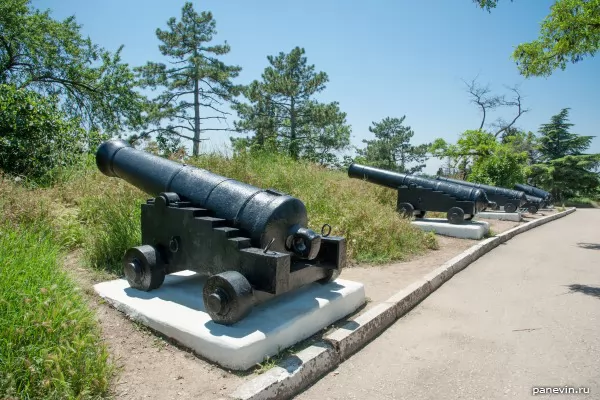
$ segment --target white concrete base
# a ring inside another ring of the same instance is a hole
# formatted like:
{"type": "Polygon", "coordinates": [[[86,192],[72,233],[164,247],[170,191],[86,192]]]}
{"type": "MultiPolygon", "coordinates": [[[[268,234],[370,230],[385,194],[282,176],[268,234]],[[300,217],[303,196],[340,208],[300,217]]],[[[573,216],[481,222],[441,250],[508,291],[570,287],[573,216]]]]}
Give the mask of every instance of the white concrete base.
{"type": "Polygon", "coordinates": [[[96,292],[119,310],[135,320],[173,339],[204,357],[224,367],[236,370],[245,370],[310,336],[327,326],[353,312],[365,303],[365,293],[363,284],[356,282],[339,279],[324,285],[315,283],[288,294],[273,299],[254,308],[249,316],[233,325],[227,326],[214,323],[205,311],[202,298],[202,291],[205,279],[189,270],[167,276],[161,288],[148,292],[131,289],[126,280],[122,279],[100,283],[94,286],[96,292]]]}
{"type": "Polygon", "coordinates": [[[478,218],[500,220],[519,222],[522,221],[522,217],[521,213],[515,212],[516,213],[496,212],[481,212],[476,214],[476,218],[478,218]]]}
{"type": "Polygon", "coordinates": [[[425,231],[432,231],[441,235],[469,239],[474,239],[478,240],[483,238],[489,231],[489,223],[484,221],[465,221],[465,223],[458,225],[449,223],[447,219],[437,218],[424,218],[413,221],[412,223],[425,231]]]}

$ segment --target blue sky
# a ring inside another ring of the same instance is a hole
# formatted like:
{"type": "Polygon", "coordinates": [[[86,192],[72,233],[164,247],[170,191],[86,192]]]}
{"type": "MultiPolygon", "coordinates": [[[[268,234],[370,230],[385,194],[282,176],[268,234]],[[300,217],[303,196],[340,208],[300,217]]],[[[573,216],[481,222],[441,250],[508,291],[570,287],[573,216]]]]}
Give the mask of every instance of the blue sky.
{"type": "MultiPolygon", "coordinates": [[[[326,0],[285,1],[267,0],[193,1],[197,11],[210,10],[218,24],[215,43],[227,40],[232,50],[223,60],[244,67],[237,81],[243,84],[258,78],[268,63],[265,56],[289,51],[296,46],[304,47],[309,63],[328,74],[330,81],[318,98],[323,101],[338,101],[352,127],[352,143],[361,147],[363,139],[372,139],[368,129],[373,121],[406,115],[406,123],[414,129],[414,144],[430,142],[439,137],[455,142],[460,132],[479,127],[480,113],[469,101],[462,79],[469,80],[478,75],[480,82],[499,92],[504,90],[503,85],[519,84],[525,97],[524,105],[532,110],[518,120],[517,127],[536,132],[539,126],[563,108],[571,107],[570,118],[575,133],[596,136],[600,125],[600,58],[590,58],[556,72],[549,78],[522,78],[510,56],[515,45],[537,38],[540,23],[550,10],[552,0],[503,0],[490,14],[476,7],[471,0],[430,0],[426,1],[390,0],[358,1],[326,0]]],[[[52,9],[55,19],[75,15],[84,33],[101,46],[114,51],[123,43],[123,60],[133,66],[143,65],[147,60],[162,61],[154,31],[159,27],[164,29],[169,16],[179,17],[184,0],[104,0],[95,2],[70,0],[32,0],[34,7],[52,9]]],[[[204,145],[205,149],[221,148],[229,142],[230,133],[216,132],[208,135],[211,140],[204,145]]],[[[511,118],[513,110],[493,114],[490,122],[497,117],[511,118]]],[[[440,163],[432,159],[425,172],[435,172],[440,163]]],[[[600,138],[594,138],[591,151],[600,153],[600,138]]]]}

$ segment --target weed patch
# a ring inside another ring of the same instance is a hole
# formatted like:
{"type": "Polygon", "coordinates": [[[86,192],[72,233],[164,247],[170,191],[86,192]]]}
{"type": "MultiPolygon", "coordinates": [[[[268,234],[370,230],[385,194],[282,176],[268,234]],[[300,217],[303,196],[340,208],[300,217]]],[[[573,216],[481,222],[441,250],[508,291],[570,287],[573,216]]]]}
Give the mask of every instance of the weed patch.
{"type": "Polygon", "coordinates": [[[0,316],[0,397],[59,399],[76,399],[95,398],[105,395],[108,391],[112,367],[108,360],[108,354],[101,341],[93,315],[75,285],[60,268],[60,246],[52,239],[50,230],[40,224],[28,228],[0,226],[0,316]]]}

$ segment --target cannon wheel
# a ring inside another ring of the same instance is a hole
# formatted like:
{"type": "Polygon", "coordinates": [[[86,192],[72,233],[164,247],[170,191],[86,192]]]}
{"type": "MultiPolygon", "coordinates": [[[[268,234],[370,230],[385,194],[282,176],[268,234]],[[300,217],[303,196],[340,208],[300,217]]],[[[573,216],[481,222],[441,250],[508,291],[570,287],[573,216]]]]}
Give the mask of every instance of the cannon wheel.
{"type": "Polygon", "coordinates": [[[415,215],[416,218],[424,218],[426,214],[426,211],[420,210],[422,211],[417,212],[415,215]]]}
{"type": "Polygon", "coordinates": [[[414,212],[414,208],[412,204],[408,203],[400,203],[398,207],[398,211],[401,215],[404,218],[408,218],[412,217],[414,212]]]}
{"type": "Polygon", "coordinates": [[[528,207],[528,211],[530,214],[534,214],[538,212],[538,210],[537,206],[533,205],[531,205],[528,207]]]}
{"type": "Polygon", "coordinates": [[[452,224],[460,224],[464,222],[464,212],[461,208],[457,207],[452,207],[447,213],[447,217],[448,221],[452,224]]]}
{"type": "Polygon", "coordinates": [[[338,278],[340,275],[341,271],[336,269],[337,270],[332,270],[334,269],[327,271],[327,276],[324,278],[318,281],[319,283],[324,284],[331,282],[338,278]]]}
{"type": "Polygon", "coordinates": [[[513,213],[515,212],[517,208],[514,204],[510,203],[506,203],[504,206],[504,211],[507,213],[513,213]]]}
{"type": "Polygon", "coordinates": [[[231,325],[241,320],[249,314],[254,304],[253,291],[252,287],[246,278],[240,273],[236,271],[227,271],[222,273],[210,276],[206,282],[203,291],[203,300],[206,311],[214,322],[224,325],[231,325]]]}
{"type": "Polygon", "coordinates": [[[159,288],[164,281],[165,275],[165,271],[158,252],[154,247],[147,245],[134,247],[127,250],[123,258],[124,272],[130,286],[138,290],[149,291],[159,288]]]}

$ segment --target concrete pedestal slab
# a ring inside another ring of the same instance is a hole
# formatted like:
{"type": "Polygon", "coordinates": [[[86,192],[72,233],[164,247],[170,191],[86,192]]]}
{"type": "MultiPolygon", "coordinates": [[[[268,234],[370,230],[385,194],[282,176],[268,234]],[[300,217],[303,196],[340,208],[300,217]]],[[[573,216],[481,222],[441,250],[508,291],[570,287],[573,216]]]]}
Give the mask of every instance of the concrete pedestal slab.
{"type": "Polygon", "coordinates": [[[484,221],[466,221],[462,224],[451,224],[446,219],[436,218],[431,218],[427,219],[417,219],[411,223],[425,231],[432,231],[441,235],[469,239],[474,239],[478,240],[483,238],[489,231],[489,223],[484,221]]]}
{"type": "Polygon", "coordinates": [[[523,219],[522,218],[521,213],[515,212],[516,213],[496,212],[481,212],[476,214],[476,218],[490,219],[499,220],[519,222],[523,219]]]}
{"type": "Polygon", "coordinates": [[[147,293],[130,288],[126,280],[120,279],[97,284],[93,287],[97,293],[118,309],[133,319],[173,339],[204,357],[224,367],[236,370],[245,370],[310,336],[327,326],[353,312],[365,303],[364,287],[361,283],[339,279],[327,284],[314,283],[298,290],[270,300],[253,308],[251,314],[234,325],[226,326],[214,323],[204,309],[202,291],[205,279],[190,270],[168,275],[160,288],[147,293]]]}

